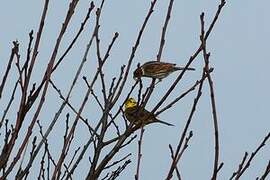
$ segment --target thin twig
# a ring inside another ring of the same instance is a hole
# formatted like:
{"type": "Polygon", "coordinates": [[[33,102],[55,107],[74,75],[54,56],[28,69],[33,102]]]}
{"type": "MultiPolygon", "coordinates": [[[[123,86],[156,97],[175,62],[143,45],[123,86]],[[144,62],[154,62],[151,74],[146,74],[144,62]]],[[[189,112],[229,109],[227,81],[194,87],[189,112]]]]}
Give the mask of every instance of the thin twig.
{"type": "Polygon", "coordinates": [[[185,142],[182,149],[178,155],[177,159],[176,160],[178,163],[180,159],[185,151],[188,147],[188,144],[193,135],[193,133],[194,132],[190,131],[188,136],[185,138],[185,142]]]}
{"type": "Polygon", "coordinates": [[[7,105],[5,109],[2,117],[0,123],[0,130],[2,126],[8,112],[14,99],[14,96],[17,88],[18,82],[18,80],[15,84],[14,88],[13,89],[12,94],[7,105]]]}
{"type": "Polygon", "coordinates": [[[145,28],[147,24],[150,17],[154,10],[154,6],[155,6],[157,0],[153,0],[151,3],[151,5],[144,21],[142,27],[141,27],[137,38],[135,44],[132,48],[132,52],[131,53],[128,61],[126,70],[121,84],[118,91],[115,95],[114,99],[112,101],[111,106],[113,106],[117,101],[121,94],[124,87],[126,83],[127,78],[131,67],[132,62],[135,56],[136,51],[140,43],[141,38],[143,34],[145,28]]]}
{"type": "Polygon", "coordinates": [[[102,92],[104,100],[104,108],[107,102],[107,95],[105,82],[104,75],[102,68],[102,63],[103,61],[101,57],[100,47],[99,30],[100,26],[99,22],[101,14],[101,11],[104,4],[104,0],[103,0],[100,8],[97,8],[96,13],[96,21],[95,32],[96,46],[96,51],[98,62],[98,70],[100,77],[102,88],[102,92]]]}
{"type": "Polygon", "coordinates": [[[260,178],[260,180],[265,180],[266,178],[270,173],[270,160],[269,160],[265,170],[263,174],[260,178]]]}
{"type": "MultiPolygon", "coordinates": [[[[198,49],[195,52],[189,59],[189,60],[183,70],[179,75],[172,85],[171,86],[166,93],[159,102],[153,109],[151,112],[153,115],[158,109],[165,101],[182,78],[187,69],[199,54],[202,50],[202,45],[200,45],[198,49]]],[[[205,35],[205,41],[206,41],[212,31],[213,28],[219,16],[221,11],[225,4],[225,0],[221,0],[221,2],[218,7],[217,11],[213,20],[205,35]]]]}
{"type": "MultiPolygon", "coordinates": [[[[45,18],[46,18],[49,1],[50,0],[46,0],[44,4],[42,15],[40,22],[39,29],[37,35],[36,42],[35,42],[33,54],[29,69],[27,78],[25,79],[24,90],[23,90],[21,99],[19,108],[20,107],[17,118],[14,133],[13,133],[9,143],[4,147],[6,149],[5,154],[2,153],[0,157],[0,169],[2,169],[5,167],[11,152],[14,146],[16,140],[23,120],[26,113],[24,110],[25,110],[25,105],[27,93],[27,90],[31,75],[32,69],[34,65],[38,50],[38,48],[41,36],[43,29],[45,18]]],[[[23,150],[21,150],[16,156],[13,161],[8,168],[1,178],[5,180],[6,177],[11,171],[14,167],[20,156],[23,150]]],[[[1,89],[0,94],[2,91],[1,89]]]]}
{"type": "MultiPolygon", "coordinates": [[[[179,96],[173,100],[173,101],[163,108],[157,112],[156,111],[155,116],[157,116],[164,112],[165,111],[169,109],[176,103],[187,95],[191,92],[194,91],[199,84],[206,79],[207,76],[205,74],[201,79],[196,81],[193,86],[192,86],[187,90],[179,96]]],[[[213,72],[213,68],[210,68],[209,71],[209,73],[213,72]]]]}
{"type": "Polygon", "coordinates": [[[162,33],[161,37],[159,50],[157,56],[157,61],[160,61],[161,59],[161,57],[164,45],[165,45],[165,36],[167,28],[171,15],[173,5],[174,1],[175,0],[170,0],[170,2],[168,8],[167,13],[164,24],[162,29],[162,33]]]}
{"type": "Polygon", "coordinates": [[[59,65],[63,60],[68,53],[72,48],[73,46],[76,42],[80,35],[83,31],[86,24],[90,17],[90,15],[95,6],[93,2],[92,0],[88,9],[88,11],[85,17],[85,18],[81,24],[80,28],[77,33],[73,40],[71,42],[68,47],[63,54],[58,60],[55,64],[54,68],[53,66],[53,71],[56,70],[59,65]]]}
{"type": "MultiPolygon", "coordinates": [[[[182,132],[180,140],[178,144],[175,152],[175,156],[172,162],[166,178],[166,180],[170,180],[173,176],[173,172],[175,169],[177,165],[179,158],[177,157],[182,157],[178,154],[180,154],[182,145],[189,127],[192,120],[192,118],[196,110],[197,105],[202,94],[202,89],[204,81],[202,81],[199,86],[196,97],[195,98],[193,103],[192,108],[187,121],[184,128],[183,132],[182,132]]],[[[204,74],[204,70],[202,73],[202,77],[203,77],[205,73],[204,74]]]]}
{"type": "Polygon", "coordinates": [[[66,98],[62,95],[61,90],[56,87],[55,83],[51,80],[50,81],[51,86],[52,84],[53,89],[55,89],[57,93],[58,93],[60,98],[64,101],[66,101],[66,103],[70,108],[76,115],[79,115],[79,117],[87,126],[91,134],[94,130],[93,129],[89,124],[86,119],[82,117],[82,116],[78,114],[77,110],[70,104],[68,100],[66,100],[66,98]]]}
{"type": "Polygon", "coordinates": [[[204,13],[202,13],[200,17],[201,23],[201,35],[200,37],[203,51],[203,55],[205,63],[205,72],[207,76],[209,86],[210,90],[210,94],[211,100],[212,111],[214,127],[215,146],[215,154],[214,163],[213,172],[211,180],[216,180],[217,178],[218,169],[219,163],[219,140],[218,121],[216,107],[215,97],[213,81],[211,76],[209,72],[209,61],[210,53],[207,53],[205,37],[204,24],[204,13]]]}
{"type": "MultiPolygon", "coordinates": [[[[69,179],[73,173],[82,159],[85,153],[89,146],[93,141],[94,140],[94,136],[92,134],[91,136],[85,145],[84,145],[83,149],[77,159],[70,171],[70,172],[67,176],[69,179]]],[[[91,89],[92,89],[94,84],[97,79],[98,73],[99,73],[98,70],[97,70],[95,75],[91,83],[88,88],[89,90],[90,91],[86,94],[91,93],[91,89]]],[[[112,42],[109,46],[106,54],[105,57],[109,56],[110,49],[112,48],[112,44],[113,45],[115,41],[118,36],[118,33],[115,33],[115,35],[112,41],[112,42]]],[[[96,133],[99,128],[101,124],[101,122],[99,122],[94,130],[94,133],[96,133]]],[[[104,62],[103,60],[102,65],[104,64],[107,59],[108,58],[104,58],[104,62]]],[[[92,37],[94,37],[94,32],[93,35],[92,37]]]]}
{"type": "MultiPolygon", "coordinates": [[[[57,164],[57,167],[54,172],[54,176],[53,177],[57,175],[57,173],[59,177],[60,173],[60,169],[63,162],[64,161],[65,153],[67,153],[67,144],[64,144],[62,153],[61,154],[57,164]]],[[[90,89],[89,87],[86,93],[79,109],[79,114],[81,114],[85,106],[91,91],[93,87],[93,82],[90,86],[92,87],[90,89]]],[[[67,139],[71,139],[69,138],[73,137],[75,129],[76,128],[79,117],[77,115],[75,119],[75,120],[71,128],[67,137],[67,139]]],[[[101,62],[94,78],[95,79],[96,79],[98,74],[101,69],[101,68],[105,62],[101,62]]],[[[103,139],[104,135],[101,133],[99,137],[99,141],[103,139]]],[[[101,8],[99,8],[97,16],[100,16],[101,10],[101,8]]],[[[95,35],[97,27],[95,27],[93,38],[95,35]]],[[[94,168],[94,161],[91,167],[91,170],[93,166],[94,168]]],[[[103,0],[101,6],[102,8],[104,1],[104,0],[103,0]]],[[[98,153],[95,153],[95,156],[98,156],[98,153]]],[[[72,173],[69,173],[68,176],[69,178],[69,175],[72,173]]],[[[71,170],[72,172],[72,169],[71,170]]]]}
{"type": "Polygon", "coordinates": [[[24,79],[26,79],[28,75],[27,72],[30,59],[31,55],[31,50],[33,39],[34,39],[33,36],[34,31],[32,29],[29,34],[29,41],[27,51],[27,56],[24,64],[22,68],[22,71],[24,71],[24,79]]]}
{"type": "Polygon", "coordinates": [[[23,83],[24,85],[23,78],[23,74],[22,69],[20,65],[20,57],[21,57],[19,53],[19,45],[18,47],[18,51],[16,52],[15,53],[16,59],[16,63],[15,64],[17,68],[19,74],[19,78],[17,79],[19,79],[19,83],[21,87],[22,92],[23,90],[23,85],[24,87],[23,83]]]}
{"type": "MultiPolygon", "coordinates": [[[[181,180],[182,179],[181,176],[180,172],[177,166],[176,166],[175,170],[176,168],[176,173],[178,180],[181,180]]],[[[171,145],[172,144],[169,144],[169,148],[171,153],[171,158],[174,159],[174,155],[175,157],[173,149],[171,145]]]]}
{"type": "MultiPolygon", "coordinates": [[[[75,85],[84,65],[87,60],[87,58],[89,51],[90,47],[91,47],[94,36],[92,35],[87,45],[86,44],[86,49],[84,53],[84,55],[76,73],[76,74],[73,80],[67,96],[57,112],[54,117],[47,130],[44,135],[44,137],[48,137],[48,136],[52,130],[55,124],[63,110],[66,105],[69,98],[73,89],[74,89],[75,85]]],[[[42,139],[38,145],[36,150],[33,156],[29,161],[25,169],[26,170],[30,168],[34,160],[34,159],[37,155],[40,149],[44,142],[44,139],[42,139]]],[[[92,84],[91,82],[92,86],[95,82],[96,78],[94,78],[92,84]]],[[[96,76],[97,78],[97,74],[96,72],[96,76]]],[[[35,94],[37,92],[36,90],[35,94]]],[[[35,95],[34,93],[33,97],[35,95]]]]}
{"type": "Polygon", "coordinates": [[[110,178],[109,176],[108,180],[115,180],[120,174],[127,166],[127,165],[131,163],[131,160],[130,159],[126,161],[125,162],[122,166],[120,166],[117,168],[118,169],[112,172],[110,178]]]}
{"type": "Polygon", "coordinates": [[[270,137],[270,131],[266,136],[261,143],[253,153],[252,151],[250,158],[248,159],[246,163],[236,176],[235,179],[236,180],[240,179],[240,178],[246,170],[247,170],[251,163],[253,159],[260,150],[261,149],[265,146],[265,144],[270,137]]]}
{"type": "Polygon", "coordinates": [[[139,180],[140,170],[141,161],[142,155],[142,151],[141,153],[142,149],[142,145],[143,135],[145,130],[144,129],[144,124],[142,127],[141,125],[140,138],[138,141],[138,148],[137,163],[136,172],[135,176],[135,180],[139,180]]]}
{"type": "MultiPolygon", "coordinates": [[[[51,76],[52,70],[57,54],[60,45],[67,28],[72,17],[75,9],[78,2],[78,0],[73,0],[70,4],[67,14],[56,42],[55,46],[48,64],[47,67],[44,77],[46,80],[42,93],[41,97],[36,110],[33,117],[27,132],[17,154],[17,155],[13,162],[10,166],[9,171],[3,176],[5,177],[8,175],[16,163],[16,159],[19,158],[24,148],[32,133],[32,130],[35,123],[43,106],[47,92],[49,83],[49,80],[51,76]]],[[[16,124],[15,131],[20,129],[22,117],[19,112],[19,116],[16,124]]],[[[10,143],[14,144],[15,141],[17,136],[18,131],[12,139],[10,143]]],[[[32,61],[29,68],[29,72],[30,70],[33,66],[32,61]]],[[[30,75],[28,71],[28,73],[28,78],[30,75]]],[[[27,78],[25,84],[29,79],[27,78]]],[[[32,100],[28,101],[31,102],[31,101],[32,100]]]]}
{"type": "Polygon", "coordinates": [[[10,56],[7,67],[6,66],[6,70],[3,77],[2,81],[0,85],[0,98],[1,100],[3,90],[7,79],[8,75],[10,71],[12,62],[16,53],[17,51],[18,53],[19,43],[17,41],[13,41],[13,48],[12,48],[10,56]]]}
{"type": "MultiPolygon", "coordinates": [[[[170,0],[169,5],[167,10],[167,14],[165,20],[162,30],[162,33],[160,41],[160,45],[157,56],[157,61],[160,61],[162,54],[165,43],[165,38],[166,32],[171,15],[173,5],[174,1],[175,0],[170,0]]],[[[147,89],[145,95],[144,101],[141,106],[143,108],[145,108],[148,101],[149,101],[150,97],[154,90],[155,86],[155,78],[153,78],[151,83],[149,87],[147,89]]]]}
{"type": "Polygon", "coordinates": [[[232,177],[231,175],[230,180],[232,180],[238,173],[239,175],[239,173],[242,169],[245,162],[248,156],[248,154],[249,153],[245,152],[244,157],[243,157],[241,162],[238,166],[238,170],[232,174],[232,177]]]}
{"type": "Polygon", "coordinates": [[[116,161],[109,165],[104,168],[104,169],[108,169],[113,166],[123,161],[129,157],[130,155],[131,157],[131,153],[128,154],[119,160],[116,161]]]}

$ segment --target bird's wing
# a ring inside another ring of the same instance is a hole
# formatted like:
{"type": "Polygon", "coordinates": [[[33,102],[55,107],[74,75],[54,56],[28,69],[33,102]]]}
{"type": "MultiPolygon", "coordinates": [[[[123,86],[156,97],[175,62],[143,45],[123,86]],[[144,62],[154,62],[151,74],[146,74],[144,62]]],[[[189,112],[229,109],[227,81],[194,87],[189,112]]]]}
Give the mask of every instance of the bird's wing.
{"type": "Polygon", "coordinates": [[[129,108],[125,110],[125,115],[128,121],[133,122],[138,125],[141,126],[143,122],[143,124],[160,123],[170,126],[174,126],[174,125],[160,120],[158,119],[152,114],[148,111],[144,109],[141,109],[137,111],[137,107],[132,107],[134,108],[129,108]]]}
{"type": "Polygon", "coordinates": [[[126,118],[129,122],[133,122],[136,118],[135,116],[134,118],[134,108],[126,108],[124,112],[124,114],[126,118]]]}
{"type": "Polygon", "coordinates": [[[167,73],[172,71],[175,65],[175,64],[168,63],[162,62],[153,61],[145,63],[142,67],[144,71],[144,73],[150,75],[154,74],[158,74],[167,73]]]}

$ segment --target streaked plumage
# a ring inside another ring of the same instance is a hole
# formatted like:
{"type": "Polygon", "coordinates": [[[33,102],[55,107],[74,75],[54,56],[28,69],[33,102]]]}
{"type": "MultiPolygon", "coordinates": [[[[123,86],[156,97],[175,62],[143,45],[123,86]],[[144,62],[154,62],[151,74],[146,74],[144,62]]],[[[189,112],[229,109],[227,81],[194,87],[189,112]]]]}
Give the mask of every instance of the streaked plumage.
{"type": "Polygon", "coordinates": [[[135,125],[140,127],[143,124],[148,124],[152,123],[157,122],[165,124],[169,126],[173,126],[172,124],[162,121],[158,119],[152,114],[148,111],[144,109],[138,109],[137,107],[137,103],[134,98],[129,98],[125,103],[125,110],[124,112],[125,116],[130,123],[134,122],[135,125]]]}
{"type": "MultiPolygon", "coordinates": [[[[175,71],[182,70],[185,68],[181,67],[176,67],[176,64],[163,62],[154,61],[150,61],[145,63],[144,64],[136,69],[133,74],[133,78],[135,79],[143,77],[157,78],[158,79],[161,81],[162,79],[166,77],[170,74],[175,71]]],[[[187,70],[196,70],[193,68],[187,68],[187,70]]]]}

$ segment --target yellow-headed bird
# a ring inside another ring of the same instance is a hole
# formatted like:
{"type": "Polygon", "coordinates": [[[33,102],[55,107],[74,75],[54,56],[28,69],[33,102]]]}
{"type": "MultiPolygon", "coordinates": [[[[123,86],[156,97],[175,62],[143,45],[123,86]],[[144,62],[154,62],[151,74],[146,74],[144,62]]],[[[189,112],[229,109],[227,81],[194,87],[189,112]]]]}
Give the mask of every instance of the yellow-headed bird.
{"type": "MultiPolygon", "coordinates": [[[[163,62],[155,61],[151,61],[144,63],[144,64],[136,69],[133,74],[133,77],[136,81],[138,78],[145,77],[156,78],[160,81],[164,78],[168,76],[170,74],[175,71],[182,70],[185,68],[183,67],[177,67],[176,64],[172,63],[163,62]]],[[[196,69],[192,68],[188,68],[185,70],[189,70],[193,71],[196,69]]]]}
{"type": "Polygon", "coordinates": [[[135,99],[133,98],[129,98],[125,103],[125,108],[124,112],[125,116],[130,123],[134,123],[136,125],[141,126],[143,123],[144,125],[152,123],[157,122],[165,124],[169,126],[174,126],[174,125],[160,120],[158,119],[152,114],[148,111],[142,108],[140,109],[137,108],[137,103],[135,99]]]}

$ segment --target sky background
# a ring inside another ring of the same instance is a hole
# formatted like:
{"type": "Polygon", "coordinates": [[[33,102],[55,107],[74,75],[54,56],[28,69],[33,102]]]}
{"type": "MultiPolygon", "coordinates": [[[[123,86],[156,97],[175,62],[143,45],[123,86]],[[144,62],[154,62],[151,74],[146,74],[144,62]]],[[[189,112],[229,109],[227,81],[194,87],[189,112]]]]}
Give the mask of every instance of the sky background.
{"type": "MultiPolygon", "coordinates": [[[[211,53],[210,64],[214,69],[212,76],[214,83],[219,124],[220,142],[220,161],[225,163],[219,174],[220,179],[228,179],[237,168],[243,156],[245,151],[252,153],[270,130],[269,111],[270,92],[269,75],[270,57],[269,53],[270,27],[269,21],[270,13],[269,8],[270,2],[266,0],[256,1],[232,1],[228,0],[207,42],[208,49],[211,53]]],[[[104,53],[113,36],[114,32],[119,32],[119,37],[104,68],[107,84],[111,83],[111,77],[119,75],[121,64],[126,64],[139,31],[150,5],[150,0],[119,0],[115,1],[106,0],[100,22],[101,53],[104,53]]],[[[167,174],[171,162],[168,144],[172,144],[175,149],[190,111],[196,90],[172,108],[159,116],[162,120],[175,124],[175,127],[168,127],[156,124],[146,127],[142,148],[143,157],[140,176],[142,180],[157,179],[164,179],[167,174]]],[[[161,60],[184,65],[200,44],[200,13],[205,11],[205,23],[207,28],[215,13],[219,1],[207,0],[187,1],[175,1],[166,36],[166,43],[161,60]]],[[[214,156],[214,138],[210,99],[208,86],[204,86],[204,90],[190,128],[194,135],[189,144],[188,148],[180,162],[179,166],[183,179],[211,179],[214,156]]],[[[43,5],[43,1],[30,0],[26,1],[9,0],[1,3],[0,10],[0,72],[4,72],[10,53],[13,40],[18,40],[20,44],[20,55],[25,58],[28,41],[28,34],[31,29],[37,30],[43,5]]],[[[61,1],[51,0],[37,60],[39,64],[34,71],[32,82],[39,82],[49,59],[68,7],[69,1],[61,1]]],[[[146,28],[131,68],[135,69],[138,62],[142,63],[155,59],[159,46],[160,36],[169,1],[159,0],[146,28]]],[[[52,78],[65,95],[66,94],[91,35],[95,17],[93,13],[85,31],[52,78]]],[[[78,29],[86,13],[90,1],[81,0],[61,45],[58,56],[62,54],[78,29]]],[[[262,174],[270,158],[270,144],[269,141],[256,157],[242,179],[254,179],[262,174]]],[[[168,99],[165,104],[189,87],[200,77],[203,64],[204,64],[201,54],[192,65],[198,71],[186,73],[182,81],[176,88],[168,99]]],[[[55,91],[50,87],[46,102],[39,117],[44,128],[51,121],[61,102],[55,91]]],[[[175,73],[161,82],[155,90],[147,106],[148,110],[153,108],[178,75],[175,73]]],[[[133,153],[131,158],[132,162],[119,179],[133,179],[136,168],[137,139],[129,147],[121,151],[120,155],[124,156],[129,152],[133,153]]],[[[60,149],[63,135],[63,122],[58,122],[49,139],[51,150],[56,158],[58,153],[53,150],[60,149]]],[[[93,46],[82,74],[91,79],[96,67],[95,47],[93,46]]],[[[85,83],[81,79],[71,97],[71,102],[78,108],[86,90],[85,83]]],[[[92,97],[82,115],[95,121],[100,114],[92,97]]],[[[76,134],[74,150],[89,138],[88,130],[80,123],[76,134]]],[[[81,163],[75,174],[74,179],[80,179],[82,173],[89,169],[87,160],[81,163]]],[[[5,91],[6,96],[1,100],[0,107],[2,112],[7,102],[9,92],[5,91]]],[[[124,92],[127,92],[134,82],[130,74],[124,92]]],[[[15,74],[9,78],[7,86],[12,86],[16,78],[15,74]]],[[[96,84],[95,91],[100,95],[100,83],[96,84]]],[[[64,121],[66,112],[71,112],[67,107],[60,120],[64,121]]],[[[15,118],[16,112],[11,113],[7,116],[11,119],[15,118]]],[[[144,79],[145,86],[150,83],[150,79],[144,79]]],[[[36,174],[32,172],[29,176],[35,178],[36,174]]],[[[95,1],[97,7],[101,1],[95,1]]],[[[71,120],[75,115],[71,113],[71,120]]]]}

